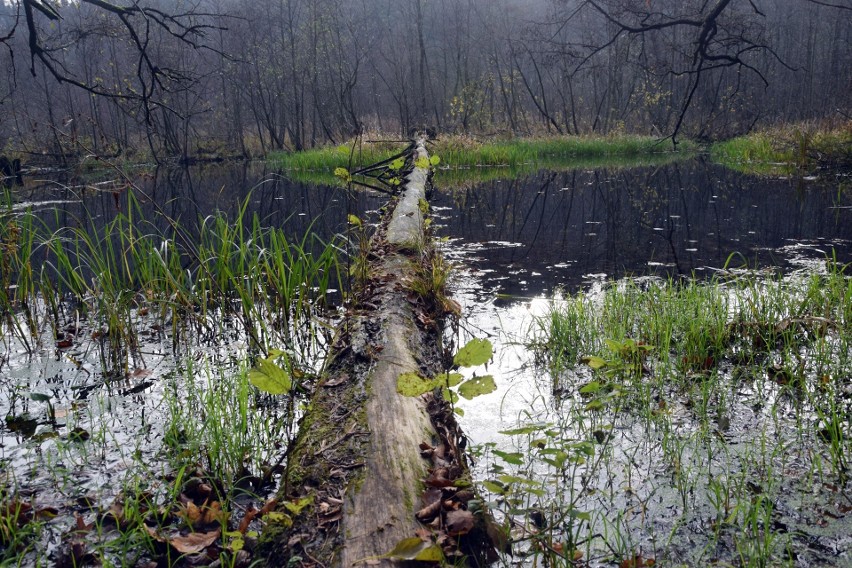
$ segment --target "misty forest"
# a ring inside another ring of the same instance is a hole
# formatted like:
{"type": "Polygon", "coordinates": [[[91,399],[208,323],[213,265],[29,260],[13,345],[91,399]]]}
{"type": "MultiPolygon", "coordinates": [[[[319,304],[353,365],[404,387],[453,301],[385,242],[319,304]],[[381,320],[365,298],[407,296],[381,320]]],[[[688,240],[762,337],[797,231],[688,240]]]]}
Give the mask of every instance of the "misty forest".
{"type": "Polygon", "coordinates": [[[852,0],[0,0],[0,507],[0,566],[248,567],[455,566],[582,567],[803,567],[852,565],[852,0]]]}

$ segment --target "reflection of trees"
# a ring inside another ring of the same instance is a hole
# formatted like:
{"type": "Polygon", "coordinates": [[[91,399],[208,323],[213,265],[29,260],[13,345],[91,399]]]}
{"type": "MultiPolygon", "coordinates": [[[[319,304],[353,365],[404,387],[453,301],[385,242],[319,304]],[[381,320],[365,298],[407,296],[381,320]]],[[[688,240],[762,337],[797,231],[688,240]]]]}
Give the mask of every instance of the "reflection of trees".
{"type": "MultiPolygon", "coordinates": [[[[836,192],[816,188],[800,194],[788,182],[747,178],[700,161],[656,167],[619,170],[574,171],[555,174],[546,172],[505,183],[489,182],[453,195],[457,202],[456,216],[442,232],[471,243],[505,242],[520,243],[523,247],[503,247],[490,243],[480,255],[488,265],[505,276],[504,268],[515,263],[529,271],[564,275],[564,281],[575,282],[584,274],[602,272],[612,275],[646,274],[653,270],[647,263],[652,260],[669,266],[664,272],[688,275],[705,266],[721,267],[732,252],[739,252],[748,258],[758,255],[771,262],[771,250],[785,245],[787,239],[812,238],[822,235],[852,239],[852,227],[840,223],[832,213],[836,192]],[[569,269],[552,269],[558,262],[571,264],[569,269]]],[[[438,194],[438,205],[452,197],[438,194]]]]}

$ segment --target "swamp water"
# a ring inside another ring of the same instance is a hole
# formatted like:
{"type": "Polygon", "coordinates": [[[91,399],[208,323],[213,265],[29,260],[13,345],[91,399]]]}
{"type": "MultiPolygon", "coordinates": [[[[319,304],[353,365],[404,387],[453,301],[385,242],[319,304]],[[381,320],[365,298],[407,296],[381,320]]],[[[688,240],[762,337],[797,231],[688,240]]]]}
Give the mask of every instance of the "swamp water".
{"type": "MultiPolygon", "coordinates": [[[[610,280],[675,275],[706,277],[727,266],[778,267],[788,275],[823,271],[833,250],[839,264],[852,261],[852,197],[846,180],[819,183],[749,178],[697,161],[649,168],[551,172],[450,190],[437,189],[432,205],[436,235],[447,238],[443,253],[458,266],[453,293],[463,308],[463,333],[492,340],[497,352],[487,371],[496,377],[499,391],[464,404],[461,426],[481,454],[475,473],[492,494],[493,506],[518,522],[513,536],[527,543],[530,555],[559,552],[594,565],[704,565],[713,562],[744,564],[843,565],[852,563],[849,485],[838,481],[828,465],[814,473],[813,456],[827,454],[812,432],[799,446],[778,444],[779,436],[803,437],[802,429],[785,425],[784,413],[795,413],[775,387],[728,392],[748,401],[731,405],[727,438],[701,425],[678,393],[667,393],[672,419],[653,425],[623,409],[615,416],[580,413],[588,401],[576,395],[577,387],[592,380],[592,371],[579,365],[554,377],[525,346],[536,317],[547,314],[557,290],[602,294],[610,280]],[[746,465],[735,448],[747,438],[762,438],[767,451],[746,456],[764,461],[746,465]],[[767,403],[769,427],[751,409],[757,396],[781,403],[767,403]],[[710,486],[724,503],[721,522],[706,498],[710,486]],[[547,530],[547,548],[530,520],[530,512],[547,530]],[[546,453],[557,439],[564,454],[546,453]],[[730,527],[749,521],[755,526],[736,530],[730,527]],[[589,446],[589,434],[606,442],[589,446]],[[706,431],[718,439],[708,449],[706,431]],[[795,499],[781,498],[786,490],[795,491],[795,499]]],[[[109,507],[130,483],[142,491],[167,490],[175,472],[168,472],[165,439],[175,418],[188,422],[210,411],[193,391],[210,392],[210,386],[245,371],[246,338],[235,332],[221,342],[226,325],[175,352],[174,330],[162,329],[150,315],[134,314],[148,336],[121,377],[103,375],[97,341],[62,350],[51,340],[32,356],[10,339],[4,340],[0,410],[5,414],[0,449],[6,491],[16,491],[46,511],[42,538],[24,563],[51,563],[78,517],[90,522],[95,510],[109,507]]],[[[143,187],[172,218],[193,219],[221,210],[234,212],[252,189],[248,210],[261,212],[264,224],[286,227],[295,236],[310,228],[326,239],[345,229],[346,215],[376,209],[384,199],[360,195],[353,204],[342,190],[300,185],[254,164],[249,169],[165,170],[143,187]]],[[[25,202],[62,201],[60,225],[88,216],[111,219],[122,204],[120,194],[55,186],[20,198],[25,202]]],[[[248,419],[257,439],[271,441],[269,455],[253,457],[253,477],[280,457],[281,441],[293,434],[279,416],[288,412],[281,401],[262,396],[248,419]]],[[[271,488],[249,487],[245,493],[270,494],[271,488]]],[[[323,348],[306,349],[305,363],[323,348]]],[[[519,556],[506,563],[531,564],[519,556]]],[[[104,552],[115,561],[123,551],[104,552]]]]}
{"type": "MultiPolygon", "coordinates": [[[[630,566],[852,566],[852,486],[848,481],[852,416],[852,354],[849,342],[851,286],[845,281],[845,330],[816,346],[805,341],[755,357],[742,347],[733,349],[743,361],[706,364],[670,359],[652,344],[643,356],[642,318],[654,320],[636,307],[642,302],[664,312],[666,293],[683,277],[716,282],[723,320],[743,313],[738,307],[765,298],[801,298],[817,276],[852,260],[852,195],[848,178],[821,184],[749,178],[700,161],[649,168],[539,173],[522,179],[497,181],[441,194],[433,202],[447,257],[460,266],[453,295],[463,306],[465,334],[492,339],[496,357],[487,372],[495,376],[498,391],[474,401],[461,401],[463,429],[481,451],[476,477],[489,491],[493,507],[512,520],[514,537],[530,547],[513,562],[630,566]],[[555,361],[549,327],[553,312],[576,316],[565,324],[587,329],[566,339],[570,360],[555,361]],[[844,432],[839,438],[826,435],[826,408],[844,432]],[[791,388],[780,369],[798,368],[804,382],[791,388]],[[832,363],[811,364],[822,356],[832,363]],[[645,300],[652,290],[659,301],[645,300]]],[[[780,327],[795,317],[778,301],[775,324],[780,327]]],[[[722,322],[729,343],[749,334],[722,322]]],[[[680,299],[679,310],[699,309],[680,299]]]]}

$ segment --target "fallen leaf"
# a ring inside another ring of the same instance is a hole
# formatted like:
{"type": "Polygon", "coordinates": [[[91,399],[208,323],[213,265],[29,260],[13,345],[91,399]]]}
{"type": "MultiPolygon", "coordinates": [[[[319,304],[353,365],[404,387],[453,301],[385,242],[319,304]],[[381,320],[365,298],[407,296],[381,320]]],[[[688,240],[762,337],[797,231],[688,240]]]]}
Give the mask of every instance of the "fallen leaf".
{"type": "Polygon", "coordinates": [[[87,533],[91,531],[94,526],[94,523],[86,523],[83,517],[76,513],[75,514],[75,528],[70,532],[79,533],[87,533]]]}
{"type": "Polygon", "coordinates": [[[158,542],[166,542],[166,539],[155,529],[150,527],[146,524],[143,523],[143,526],[148,535],[154,540],[158,542]]]}
{"type": "Polygon", "coordinates": [[[262,516],[268,513],[273,510],[276,506],[279,501],[275,498],[270,498],[259,511],[259,515],[262,516]]]}
{"type": "Polygon", "coordinates": [[[471,531],[474,526],[474,519],[473,514],[469,511],[461,510],[447,512],[447,533],[452,536],[455,536],[465,534],[471,531]]]}
{"type": "Polygon", "coordinates": [[[339,386],[339,385],[343,384],[349,380],[349,374],[344,373],[339,376],[333,379],[324,382],[322,386],[327,388],[339,386]]]}
{"type": "Polygon", "coordinates": [[[171,546],[177,551],[183,554],[194,554],[203,551],[214,543],[219,537],[221,533],[221,528],[217,528],[216,530],[203,533],[193,533],[183,536],[176,536],[168,539],[171,546]]]}
{"type": "Polygon", "coordinates": [[[402,540],[389,552],[380,557],[392,560],[434,562],[440,562],[444,560],[442,549],[433,543],[424,541],[417,537],[411,537],[402,540]]]}
{"type": "Polygon", "coordinates": [[[133,378],[138,379],[146,377],[151,374],[151,370],[147,369],[137,368],[131,374],[130,372],[129,378],[133,378]]]}
{"type": "Polygon", "coordinates": [[[254,506],[250,506],[246,511],[244,516],[239,525],[238,530],[241,534],[245,534],[251,521],[260,513],[254,506]]]}
{"type": "Polygon", "coordinates": [[[434,518],[440,513],[442,504],[440,498],[432,503],[424,507],[415,513],[415,517],[420,521],[425,523],[430,521],[434,518]]]}
{"type": "Polygon", "coordinates": [[[441,490],[437,488],[429,488],[424,491],[421,498],[424,507],[430,505],[435,502],[441,500],[443,494],[441,490]]]}

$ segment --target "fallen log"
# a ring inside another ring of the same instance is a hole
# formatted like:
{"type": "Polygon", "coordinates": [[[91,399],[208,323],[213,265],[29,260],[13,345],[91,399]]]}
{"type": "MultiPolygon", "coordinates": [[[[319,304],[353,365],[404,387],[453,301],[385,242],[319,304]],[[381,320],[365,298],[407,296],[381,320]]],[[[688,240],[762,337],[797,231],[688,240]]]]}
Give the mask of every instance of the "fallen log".
{"type": "Polygon", "coordinates": [[[425,194],[429,176],[429,159],[422,138],[413,147],[403,192],[371,244],[370,279],[359,293],[359,308],[346,318],[334,343],[331,356],[301,425],[296,442],[289,456],[285,478],[278,495],[278,521],[268,522],[258,544],[258,555],[270,566],[353,566],[361,564],[389,566],[408,560],[456,561],[466,555],[477,566],[495,554],[481,522],[467,508],[473,497],[461,447],[464,443],[447,402],[430,392],[420,397],[403,396],[396,391],[400,374],[413,373],[432,378],[444,371],[440,305],[413,292],[412,281],[424,275],[420,263],[432,255],[424,229],[425,194]]]}

